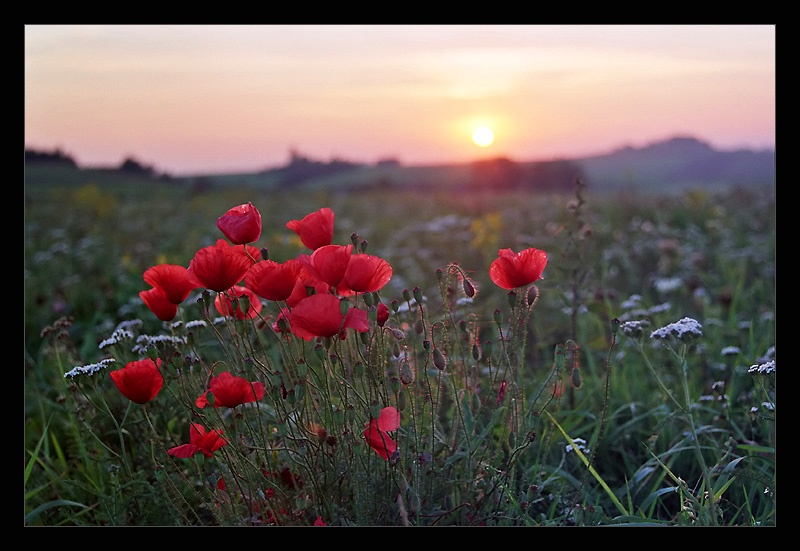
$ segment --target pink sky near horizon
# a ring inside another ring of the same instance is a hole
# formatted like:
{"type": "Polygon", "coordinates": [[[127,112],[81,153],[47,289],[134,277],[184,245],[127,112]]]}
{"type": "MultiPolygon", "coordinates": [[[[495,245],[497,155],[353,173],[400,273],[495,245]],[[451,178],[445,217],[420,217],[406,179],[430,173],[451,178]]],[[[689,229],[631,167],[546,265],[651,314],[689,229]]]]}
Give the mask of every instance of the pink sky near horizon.
{"type": "Polygon", "coordinates": [[[254,171],[286,163],[292,150],[317,160],[339,159],[371,163],[389,157],[408,165],[462,162],[503,155],[519,161],[577,157],[608,152],[626,145],[641,146],[678,135],[695,137],[721,149],[775,147],[775,27],[771,25],[468,26],[464,25],[227,25],[223,26],[103,25],[30,25],[25,27],[25,146],[45,150],[61,149],[83,166],[116,165],[129,156],[174,175],[254,171]],[[493,128],[496,142],[485,149],[471,143],[472,130],[481,124],[493,128]]]}

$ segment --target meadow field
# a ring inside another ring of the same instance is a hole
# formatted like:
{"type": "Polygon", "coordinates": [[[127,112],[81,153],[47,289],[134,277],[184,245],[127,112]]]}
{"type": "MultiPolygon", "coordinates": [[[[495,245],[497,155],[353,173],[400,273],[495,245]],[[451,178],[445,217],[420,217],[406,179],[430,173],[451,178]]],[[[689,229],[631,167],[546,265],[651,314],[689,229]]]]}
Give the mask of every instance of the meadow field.
{"type": "Polygon", "coordinates": [[[24,522],[26,526],[575,526],[621,525],[768,526],[776,524],[775,411],[776,210],[774,189],[691,191],[664,194],[598,193],[576,182],[573,194],[466,192],[277,190],[235,186],[198,189],[170,183],[109,186],[90,182],[27,186],[25,191],[24,522]],[[249,316],[225,316],[214,302],[226,294],[196,287],[179,305],[174,319],[160,320],[138,295],[149,288],[142,275],[156,265],[189,266],[198,251],[225,238],[216,223],[230,208],[250,203],[261,213],[262,227],[252,262],[284,262],[312,252],[287,223],[328,207],[335,215],[333,243],[386,260],[392,277],[378,289],[345,296],[341,312],[366,312],[365,327],[307,339],[287,328],[288,305],[250,295],[235,299],[227,312],[250,312],[249,316]],[[498,286],[488,272],[503,248],[518,252],[533,248],[548,253],[542,278],[509,290],[498,286]],[[141,404],[125,396],[111,374],[144,360],[156,364],[161,386],[141,404]],[[226,403],[214,385],[224,372],[247,382],[242,401],[226,403]]]}

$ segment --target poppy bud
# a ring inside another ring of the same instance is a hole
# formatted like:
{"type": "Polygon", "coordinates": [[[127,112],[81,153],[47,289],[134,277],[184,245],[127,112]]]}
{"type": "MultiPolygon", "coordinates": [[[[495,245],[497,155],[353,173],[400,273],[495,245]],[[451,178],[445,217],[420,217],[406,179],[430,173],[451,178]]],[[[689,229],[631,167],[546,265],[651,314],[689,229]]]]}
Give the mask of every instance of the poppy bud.
{"type": "Polygon", "coordinates": [[[446,361],[444,355],[438,347],[435,347],[433,351],[433,357],[434,365],[441,371],[445,370],[446,366],[446,361]]]}
{"type": "Polygon", "coordinates": [[[401,390],[397,396],[397,400],[398,408],[400,411],[404,411],[406,409],[407,405],[407,397],[405,391],[401,390]]]}
{"type": "Polygon", "coordinates": [[[579,389],[582,387],[582,375],[578,367],[573,367],[571,374],[571,383],[574,389],[579,389]]]}
{"type": "Polygon", "coordinates": [[[527,297],[527,301],[529,306],[534,306],[538,300],[539,295],[539,291],[537,286],[531,285],[528,290],[527,297]]]}
{"type": "Polygon", "coordinates": [[[403,384],[407,385],[414,381],[414,375],[410,364],[407,360],[401,361],[400,370],[400,380],[403,384]]]}
{"type": "Polygon", "coordinates": [[[501,325],[502,325],[503,321],[503,315],[501,310],[497,308],[494,312],[494,320],[496,324],[501,325]]]}
{"type": "Polygon", "coordinates": [[[476,289],[472,283],[468,278],[464,277],[463,280],[463,288],[465,295],[469,298],[474,297],[476,293],[476,289]]]}
{"type": "Polygon", "coordinates": [[[517,304],[517,295],[515,291],[510,291],[507,296],[508,298],[508,302],[511,308],[513,309],[517,304]]]}

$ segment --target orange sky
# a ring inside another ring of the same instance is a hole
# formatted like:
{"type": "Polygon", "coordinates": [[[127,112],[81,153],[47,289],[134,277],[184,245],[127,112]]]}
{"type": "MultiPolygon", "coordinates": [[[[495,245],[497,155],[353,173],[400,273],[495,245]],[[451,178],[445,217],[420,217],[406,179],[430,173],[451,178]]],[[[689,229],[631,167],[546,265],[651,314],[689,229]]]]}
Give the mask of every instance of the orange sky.
{"type": "Polygon", "coordinates": [[[287,162],[291,149],[320,161],[335,158],[368,163],[391,157],[408,164],[459,162],[500,155],[522,161],[603,153],[625,145],[639,146],[678,135],[698,137],[721,149],[775,147],[775,27],[771,25],[665,26],[410,26],[237,26],[75,26],[30,25],[25,28],[25,146],[48,150],[59,148],[84,165],[115,165],[130,156],[173,175],[260,170],[287,162]],[[486,149],[475,146],[471,137],[475,126],[492,127],[496,141],[486,149]]]}

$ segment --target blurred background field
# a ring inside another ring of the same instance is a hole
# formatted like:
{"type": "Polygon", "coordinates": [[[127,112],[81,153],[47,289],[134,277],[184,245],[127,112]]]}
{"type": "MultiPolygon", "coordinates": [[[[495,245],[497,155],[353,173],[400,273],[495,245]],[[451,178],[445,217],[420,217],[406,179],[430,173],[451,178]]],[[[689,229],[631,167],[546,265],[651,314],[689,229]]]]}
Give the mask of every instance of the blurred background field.
{"type": "MultiPolygon", "coordinates": [[[[580,346],[583,387],[571,390],[563,425],[577,437],[590,434],[602,405],[602,383],[612,335],[612,320],[649,319],[654,329],[688,316],[702,322],[705,335],[691,358],[696,395],[714,397],[714,382],[725,381],[725,398],[701,404],[723,443],[736,453],[759,455],[731,491],[730,500],[749,510],[732,519],[736,525],[773,519],[775,502],[765,497],[765,487],[774,492],[774,425],[760,417],[761,395],[747,368],[774,354],[776,294],[776,216],[774,186],[680,189],[667,193],[597,190],[573,180],[559,190],[460,188],[455,192],[446,185],[407,190],[402,184],[355,187],[343,192],[325,184],[287,187],[243,181],[207,182],[196,179],[156,179],[110,171],[98,173],[48,165],[27,167],[24,212],[24,335],[26,510],[32,524],[101,524],[109,522],[109,513],[100,505],[109,458],[97,451],[97,465],[80,464],[62,372],[103,358],[98,346],[122,320],[142,319],[147,330],[159,332],[161,325],[138,298],[144,270],[158,263],[188,264],[196,250],[217,240],[216,218],[233,206],[251,201],[262,213],[264,230],[258,246],[268,248],[270,258],[281,261],[302,253],[302,245],[287,232],[285,223],[326,206],[336,213],[334,242],[349,243],[352,233],[369,242],[369,251],[390,261],[395,275],[381,294],[387,302],[418,286],[427,295],[437,294],[436,270],[455,262],[472,277],[478,291],[468,308],[478,314],[486,339],[495,338],[491,313],[507,306],[507,293],[490,282],[487,269],[500,248],[547,250],[549,259],[530,324],[531,346],[524,376],[536,381],[552,366],[554,346],[572,340],[580,346]]],[[[594,465],[614,489],[649,481],[648,493],[654,491],[648,455],[641,443],[663,439],[661,446],[670,446],[677,436],[659,414],[663,403],[641,363],[623,338],[611,354],[611,419],[594,465]]],[[[154,510],[127,520],[158,524],[154,510]]],[[[667,506],[650,509],[653,519],[670,520],[667,506]]]]}

